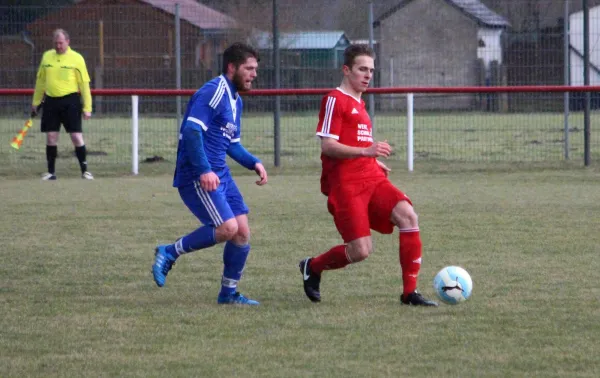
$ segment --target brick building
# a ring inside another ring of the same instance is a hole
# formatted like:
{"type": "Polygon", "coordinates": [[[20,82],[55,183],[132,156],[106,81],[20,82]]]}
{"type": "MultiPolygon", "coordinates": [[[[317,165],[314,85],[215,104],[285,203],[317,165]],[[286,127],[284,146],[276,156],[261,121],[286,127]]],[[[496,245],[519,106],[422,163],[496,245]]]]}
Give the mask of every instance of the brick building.
{"type": "MultiPolygon", "coordinates": [[[[485,85],[490,76],[491,62],[502,60],[501,33],[509,25],[508,21],[476,0],[404,0],[381,15],[374,23],[376,38],[380,48],[378,63],[381,86],[448,86],[485,85]]],[[[469,108],[474,105],[475,97],[466,95],[447,98],[434,98],[430,96],[422,101],[416,98],[415,106],[422,108],[469,108]]]]}

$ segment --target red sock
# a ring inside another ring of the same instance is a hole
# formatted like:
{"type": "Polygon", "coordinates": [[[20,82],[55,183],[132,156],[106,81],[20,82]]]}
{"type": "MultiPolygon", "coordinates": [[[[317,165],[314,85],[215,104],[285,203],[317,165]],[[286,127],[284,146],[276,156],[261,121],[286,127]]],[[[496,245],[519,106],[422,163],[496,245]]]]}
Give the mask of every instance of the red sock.
{"type": "Polygon", "coordinates": [[[422,247],[419,230],[417,227],[412,229],[401,229],[399,236],[399,253],[400,265],[402,270],[403,288],[403,293],[406,295],[411,293],[417,289],[417,279],[421,265],[422,247]]]}
{"type": "Polygon", "coordinates": [[[337,245],[326,252],[310,260],[310,270],[319,276],[323,270],[333,270],[342,268],[346,266],[350,263],[349,259],[346,253],[346,245],[337,245]]]}

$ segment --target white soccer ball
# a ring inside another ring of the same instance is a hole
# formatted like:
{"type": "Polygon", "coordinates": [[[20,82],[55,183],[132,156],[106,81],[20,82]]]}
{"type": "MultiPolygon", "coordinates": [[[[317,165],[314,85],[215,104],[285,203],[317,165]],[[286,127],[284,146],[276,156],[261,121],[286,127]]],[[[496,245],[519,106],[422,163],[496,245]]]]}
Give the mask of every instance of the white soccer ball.
{"type": "Polygon", "coordinates": [[[466,301],[471,295],[473,286],[471,277],[465,269],[457,266],[448,266],[445,267],[437,273],[433,281],[433,287],[440,300],[445,303],[454,305],[466,301]]]}

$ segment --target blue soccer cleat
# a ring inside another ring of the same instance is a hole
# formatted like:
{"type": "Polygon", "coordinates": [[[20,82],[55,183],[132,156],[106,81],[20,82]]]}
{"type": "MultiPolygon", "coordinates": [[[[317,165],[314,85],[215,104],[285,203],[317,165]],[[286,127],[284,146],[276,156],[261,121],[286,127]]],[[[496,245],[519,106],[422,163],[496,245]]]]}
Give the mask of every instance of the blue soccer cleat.
{"type": "Polygon", "coordinates": [[[155,283],[160,287],[163,287],[165,283],[167,274],[171,269],[175,262],[175,259],[168,254],[166,250],[166,245],[158,245],[155,250],[155,258],[154,263],[152,267],[152,271],[155,283]]]}
{"type": "Polygon", "coordinates": [[[218,297],[218,304],[242,305],[256,306],[260,304],[260,302],[244,297],[241,293],[237,292],[230,295],[224,295],[220,294],[218,297]]]}

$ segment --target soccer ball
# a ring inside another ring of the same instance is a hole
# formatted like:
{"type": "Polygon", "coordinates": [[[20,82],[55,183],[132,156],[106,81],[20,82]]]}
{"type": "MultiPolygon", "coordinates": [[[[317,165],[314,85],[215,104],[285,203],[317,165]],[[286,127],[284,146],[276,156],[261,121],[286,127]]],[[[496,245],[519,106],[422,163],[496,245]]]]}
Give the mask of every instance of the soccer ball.
{"type": "Polygon", "coordinates": [[[433,281],[433,288],[440,300],[445,303],[454,305],[467,300],[470,296],[472,292],[472,280],[468,272],[463,268],[456,266],[449,266],[445,267],[437,273],[433,281]]]}

